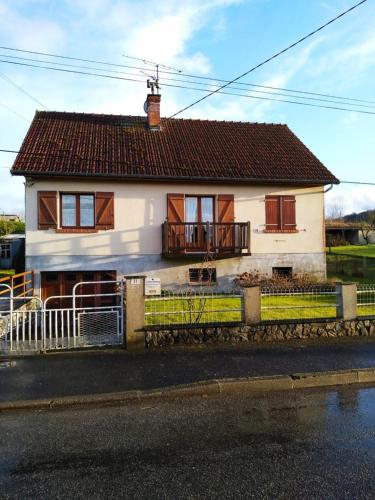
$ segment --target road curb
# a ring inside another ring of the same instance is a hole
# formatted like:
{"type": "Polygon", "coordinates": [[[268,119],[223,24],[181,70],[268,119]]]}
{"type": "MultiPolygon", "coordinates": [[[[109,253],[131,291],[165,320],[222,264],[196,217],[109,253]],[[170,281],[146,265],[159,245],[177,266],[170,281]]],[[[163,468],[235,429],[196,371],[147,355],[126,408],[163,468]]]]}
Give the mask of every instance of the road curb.
{"type": "Polygon", "coordinates": [[[368,368],[364,369],[358,369],[322,372],[299,373],[284,375],[238,378],[214,379],[187,384],[147,390],[133,390],[120,392],[97,394],[68,396],[52,399],[43,399],[0,402],[0,412],[16,410],[32,410],[55,409],[70,407],[74,407],[128,403],[158,399],[164,400],[184,397],[226,394],[237,392],[258,393],[271,391],[292,390],[310,388],[336,386],[375,382],[375,368],[368,368]]]}

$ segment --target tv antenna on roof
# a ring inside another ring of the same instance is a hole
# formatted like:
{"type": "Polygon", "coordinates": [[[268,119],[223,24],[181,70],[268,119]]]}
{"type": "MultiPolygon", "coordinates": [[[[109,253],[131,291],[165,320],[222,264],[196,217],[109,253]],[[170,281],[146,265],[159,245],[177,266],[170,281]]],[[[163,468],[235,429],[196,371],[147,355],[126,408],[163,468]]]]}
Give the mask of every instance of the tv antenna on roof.
{"type": "Polygon", "coordinates": [[[123,54],[123,57],[134,60],[139,61],[146,65],[150,66],[154,66],[156,71],[156,75],[151,75],[142,70],[139,70],[150,78],[147,81],[147,87],[151,89],[151,93],[154,94],[156,89],[158,92],[160,88],[159,81],[159,68],[175,71],[179,73],[183,71],[178,69],[168,66],[155,62],[144,59],[123,54]]]}

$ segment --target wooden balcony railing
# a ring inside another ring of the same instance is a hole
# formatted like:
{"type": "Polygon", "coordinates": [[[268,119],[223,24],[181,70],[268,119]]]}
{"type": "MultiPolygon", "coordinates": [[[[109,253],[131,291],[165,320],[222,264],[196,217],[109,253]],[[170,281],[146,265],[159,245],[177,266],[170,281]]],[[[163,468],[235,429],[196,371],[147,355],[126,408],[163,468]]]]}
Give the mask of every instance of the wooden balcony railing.
{"type": "Polygon", "coordinates": [[[190,223],[186,222],[178,223],[164,222],[162,226],[163,256],[175,256],[201,254],[209,254],[219,256],[229,256],[246,254],[250,254],[250,222],[239,223],[235,222],[231,223],[190,223]]]}

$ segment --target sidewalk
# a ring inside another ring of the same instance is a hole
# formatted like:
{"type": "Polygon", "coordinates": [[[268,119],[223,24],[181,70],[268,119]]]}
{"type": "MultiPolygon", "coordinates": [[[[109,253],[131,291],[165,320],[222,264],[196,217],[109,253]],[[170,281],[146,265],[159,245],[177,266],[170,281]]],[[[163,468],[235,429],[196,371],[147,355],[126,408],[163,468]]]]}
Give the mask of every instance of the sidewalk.
{"type": "Polygon", "coordinates": [[[266,345],[243,345],[216,347],[175,348],[170,350],[150,351],[135,354],[120,350],[114,351],[75,352],[20,358],[0,359],[0,403],[25,400],[54,399],[63,397],[122,392],[126,391],[160,389],[182,384],[191,384],[196,382],[217,379],[286,375],[297,373],[333,371],[363,368],[375,368],[375,339],[356,339],[350,341],[341,339],[335,342],[309,343],[289,343],[266,345]]]}

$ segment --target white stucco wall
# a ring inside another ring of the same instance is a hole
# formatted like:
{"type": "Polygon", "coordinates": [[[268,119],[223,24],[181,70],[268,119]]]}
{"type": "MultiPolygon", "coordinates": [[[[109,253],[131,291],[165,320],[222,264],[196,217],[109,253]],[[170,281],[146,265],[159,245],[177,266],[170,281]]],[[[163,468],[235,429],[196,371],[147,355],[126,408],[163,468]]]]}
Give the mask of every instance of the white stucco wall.
{"type": "Polygon", "coordinates": [[[319,278],[325,277],[324,232],[323,228],[324,196],[322,187],[297,188],[293,187],[250,186],[199,185],[176,183],[143,183],[127,182],[45,180],[36,182],[26,188],[26,267],[36,272],[36,289],[39,282],[39,271],[116,270],[119,276],[130,274],[145,274],[161,278],[163,287],[184,285],[188,282],[189,268],[202,265],[196,260],[165,259],[161,257],[162,248],[161,227],[167,216],[167,193],[204,194],[234,194],[236,222],[251,222],[251,256],[228,258],[215,261],[219,288],[230,288],[235,277],[246,271],[255,271],[265,274],[272,274],[272,267],[293,267],[294,273],[308,273],[319,278]],[[38,190],[75,191],[84,192],[107,191],[114,192],[115,216],[115,229],[91,234],[57,233],[53,230],[38,230],[37,203],[38,190]],[[296,195],[296,218],[298,233],[264,233],[265,217],[265,194],[296,195]]]}
{"type": "Polygon", "coordinates": [[[315,253],[324,251],[323,210],[323,188],[310,187],[306,188],[258,186],[235,186],[152,183],[85,181],[64,181],[45,180],[36,182],[31,186],[26,188],[26,256],[45,255],[152,255],[161,254],[161,225],[166,218],[167,202],[167,193],[178,192],[188,194],[235,194],[235,222],[251,222],[251,253],[256,254],[281,253],[315,253]],[[39,190],[74,191],[86,192],[105,191],[113,191],[115,199],[115,229],[92,234],[59,234],[52,230],[43,231],[38,230],[37,203],[37,194],[39,190]],[[265,215],[265,194],[284,194],[296,196],[296,217],[298,233],[264,233],[265,215]]]}

